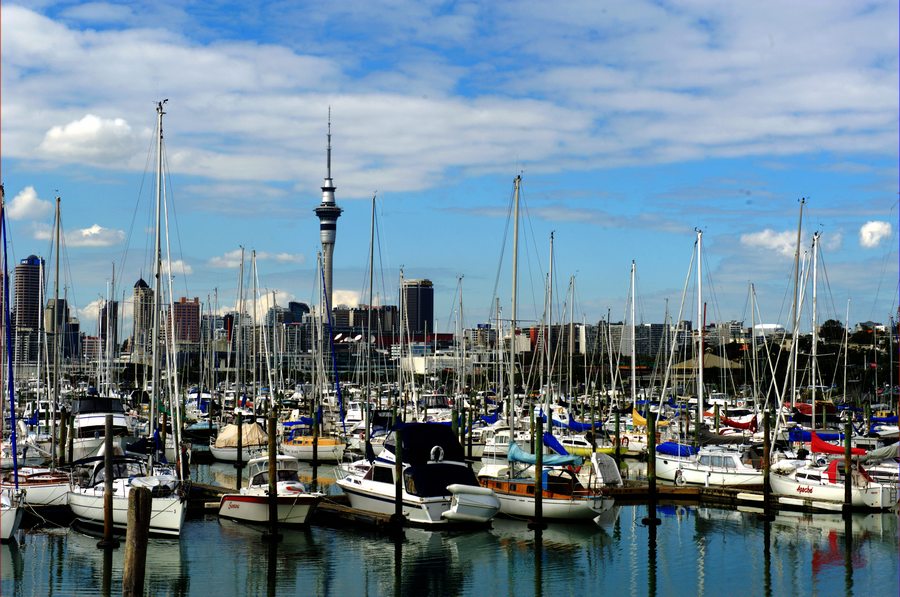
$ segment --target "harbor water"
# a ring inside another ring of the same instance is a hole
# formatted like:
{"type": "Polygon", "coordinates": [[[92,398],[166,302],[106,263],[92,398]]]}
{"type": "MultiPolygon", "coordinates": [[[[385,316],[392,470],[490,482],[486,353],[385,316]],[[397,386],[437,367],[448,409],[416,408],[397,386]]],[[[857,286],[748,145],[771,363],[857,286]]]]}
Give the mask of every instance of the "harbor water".
{"type": "MultiPolygon", "coordinates": [[[[255,595],[635,595],[719,595],[726,591],[742,595],[900,595],[897,513],[855,514],[846,521],[840,514],[778,513],[773,522],[765,522],[755,513],[698,506],[659,505],[660,526],[642,525],[648,509],[646,505],[618,506],[595,523],[550,524],[539,539],[524,521],[497,519],[489,530],[453,533],[407,529],[400,539],[360,529],[314,526],[304,531],[284,530],[283,541],[273,546],[262,541],[262,529],[219,520],[212,515],[186,521],[180,540],[151,540],[148,550],[145,587],[146,595],[198,596],[255,595]]],[[[97,539],[68,528],[47,524],[24,531],[18,544],[0,545],[0,593],[5,596],[62,595],[121,595],[124,546],[109,553],[96,548],[97,539]]],[[[222,464],[195,468],[198,476],[224,484],[235,481],[233,470],[222,464]]]]}

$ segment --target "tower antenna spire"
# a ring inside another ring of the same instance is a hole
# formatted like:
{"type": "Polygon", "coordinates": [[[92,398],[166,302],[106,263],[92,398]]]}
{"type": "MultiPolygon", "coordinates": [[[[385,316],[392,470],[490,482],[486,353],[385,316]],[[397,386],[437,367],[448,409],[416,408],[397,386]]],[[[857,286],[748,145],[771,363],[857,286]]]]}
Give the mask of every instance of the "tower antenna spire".
{"type": "Polygon", "coordinates": [[[331,172],[331,108],[329,105],[328,110],[328,115],[327,138],[327,174],[326,179],[332,179],[331,172]]]}

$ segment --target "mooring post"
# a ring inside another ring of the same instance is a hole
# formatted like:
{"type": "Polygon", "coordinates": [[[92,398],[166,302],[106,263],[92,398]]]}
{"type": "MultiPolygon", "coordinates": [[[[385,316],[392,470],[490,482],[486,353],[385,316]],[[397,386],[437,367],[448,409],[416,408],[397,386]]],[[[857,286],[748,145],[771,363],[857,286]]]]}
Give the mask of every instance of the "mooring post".
{"type": "Polygon", "coordinates": [[[238,412],[235,417],[237,428],[237,459],[234,465],[237,473],[236,487],[238,491],[241,489],[242,485],[243,454],[242,455],[243,447],[243,420],[242,413],[238,412]]]}
{"type": "Polygon", "coordinates": [[[138,597],[143,595],[148,539],[151,514],[151,492],[148,488],[140,487],[131,488],[129,498],[127,530],[123,574],[123,597],[138,597]]]}
{"type": "Polygon", "coordinates": [[[104,461],[104,493],[103,497],[104,513],[104,535],[102,540],[98,542],[97,547],[103,549],[114,549],[119,546],[119,542],[113,535],[113,433],[113,414],[107,414],[105,418],[104,461]]]}
{"type": "Polygon", "coordinates": [[[774,518],[770,511],[771,490],[770,479],[771,458],[772,454],[771,446],[772,440],[770,426],[770,415],[768,410],[763,412],[763,430],[764,434],[763,453],[763,512],[760,516],[765,522],[771,522],[774,518]]]}
{"type": "Polygon", "coordinates": [[[278,479],[277,464],[277,450],[275,429],[276,427],[276,414],[274,409],[271,409],[268,421],[268,510],[269,524],[267,532],[263,533],[262,538],[263,541],[274,543],[281,541],[282,537],[278,532],[278,507],[277,484],[278,479]]]}
{"type": "Polygon", "coordinates": [[[852,423],[849,419],[845,424],[844,441],[844,502],[842,510],[845,516],[849,516],[852,509],[852,488],[851,465],[851,445],[852,423]]]}
{"type": "Polygon", "coordinates": [[[617,467],[620,466],[621,456],[621,440],[620,417],[620,413],[618,407],[615,410],[615,439],[614,454],[617,467]]]}
{"type": "Polygon", "coordinates": [[[318,490],[318,444],[320,431],[319,424],[318,408],[314,400],[314,405],[312,411],[312,430],[313,434],[312,445],[312,478],[311,483],[313,492],[318,490]]]}
{"type": "Polygon", "coordinates": [[[60,414],[60,435],[58,439],[59,447],[59,464],[63,466],[66,462],[66,451],[68,431],[68,426],[69,414],[67,410],[63,409],[60,414]]]}
{"type": "Polygon", "coordinates": [[[647,437],[648,459],[647,463],[649,500],[647,517],[641,520],[643,524],[649,526],[659,525],[661,521],[656,515],[657,493],[655,462],[656,434],[655,433],[655,419],[649,411],[646,420],[647,422],[647,437]]]}
{"type": "Polygon", "coordinates": [[[403,504],[402,495],[403,486],[402,471],[402,434],[398,425],[394,430],[395,446],[395,511],[391,519],[391,525],[396,532],[403,528],[403,513],[402,508],[403,504]]]}
{"type": "Polygon", "coordinates": [[[75,417],[70,415],[68,422],[68,448],[67,446],[68,456],[67,461],[71,464],[74,460],[74,423],[75,417]]]}

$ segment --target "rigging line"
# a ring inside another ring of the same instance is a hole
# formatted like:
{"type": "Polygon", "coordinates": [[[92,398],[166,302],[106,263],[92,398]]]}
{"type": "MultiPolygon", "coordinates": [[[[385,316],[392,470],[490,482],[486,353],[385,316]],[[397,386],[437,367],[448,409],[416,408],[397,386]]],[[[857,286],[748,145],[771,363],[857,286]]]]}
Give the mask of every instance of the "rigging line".
{"type": "Polygon", "coordinates": [[[509,232],[510,222],[513,217],[514,202],[515,194],[514,187],[510,191],[507,208],[507,216],[502,237],[500,248],[500,256],[490,300],[491,303],[488,309],[489,319],[492,320],[495,318],[496,301],[500,278],[502,273],[504,256],[509,232]]]}
{"type": "MultiPolygon", "coordinates": [[[[174,221],[178,249],[181,256],[182,274],[182,278],[184,285],[185,297],[190,295],[187,284],[187,276],[185,273],[184,250],[180,233],[180,229],[177,215],[175,197],[171,179],[172,175],[168,165],[168,157],[165,148],[165,138],[162,142],[163,148],[164,174],[165,187],[167,191],[165,195],[167,205],[171,203],[172,218],[174,221]],[[171,199],[168,198],[171,194],[171,199]]],[[[169,257],[171,270],[171,254],[169,257]]]]}

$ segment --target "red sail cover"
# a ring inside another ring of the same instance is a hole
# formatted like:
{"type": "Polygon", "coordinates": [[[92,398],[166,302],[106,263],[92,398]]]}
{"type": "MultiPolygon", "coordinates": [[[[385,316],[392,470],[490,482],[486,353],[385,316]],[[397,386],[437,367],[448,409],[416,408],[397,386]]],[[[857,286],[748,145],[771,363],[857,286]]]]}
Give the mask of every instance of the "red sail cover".
{"type": "Polygon", "coordinates": [[[722,424],[733,428],[745,430],[756,431],[757,429],[757,420],[755,416],[748,422],[744,423],[736,421],[723,417],[720,419],[722,424]]]}
{"type": "MultiPolygon", "coordinates": [[[[836,445],[825,441],[819,438],[815,432],[811,432],[811,451],[814,453],[837,454],[844,454],[846,449],[842,446],[836,445]]],[[[851,455],[865,455],[866,451],[860,448],[851,448],[851,455]]]]}

